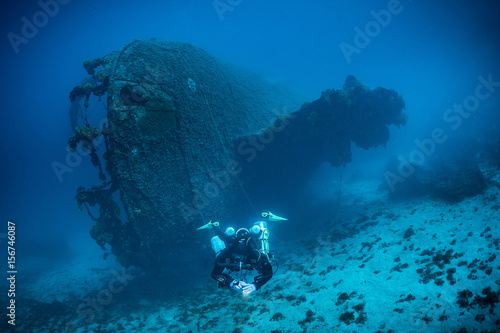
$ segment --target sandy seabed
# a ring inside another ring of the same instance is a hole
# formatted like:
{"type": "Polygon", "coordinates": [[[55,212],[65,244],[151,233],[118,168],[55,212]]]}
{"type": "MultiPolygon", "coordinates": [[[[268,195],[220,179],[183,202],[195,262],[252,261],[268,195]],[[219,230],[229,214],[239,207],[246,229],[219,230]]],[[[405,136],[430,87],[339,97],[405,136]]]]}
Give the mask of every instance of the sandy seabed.
{"type": "Polygon", "coordinates": [[[426,198],[396,202],[387,200],[387,192],[379,190],[377,182],[366,181],[343,186],[341,204],[329,203],[329,197],[319,202],[314,219],[322,228],[304,234],[304,239],[274,243],[280,267],[273,279],[260,290],[245,298],[236,291],[218,289],[209,276],[190,291],[171,293],[167,290],[158,290],[155,297],[138,296],[138,284],[148,284],[148,277],[136,270],[124,270],[102,257],[80,259],[31,281],[25,287],[25,295],[19,302],[23,308],[19,310],[16,331],[25,332],[314,332],[382,332],[386,333],[415,332],[500,332],[500,311],[498,307],[500,292],[500,208],[499,199],[500,175],[492,177],[485,193],[453,204],[426,198]],[[333,217],[326,218],[329,208],[338,210],[333,217]]]}

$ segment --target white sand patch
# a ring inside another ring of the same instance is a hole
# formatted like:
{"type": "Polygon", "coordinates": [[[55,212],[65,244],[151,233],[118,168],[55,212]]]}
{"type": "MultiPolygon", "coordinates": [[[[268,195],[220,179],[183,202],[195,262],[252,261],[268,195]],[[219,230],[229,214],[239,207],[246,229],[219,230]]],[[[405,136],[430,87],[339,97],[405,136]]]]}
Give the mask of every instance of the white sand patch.
{"type": "Polygon", "coordinates": [[[121,269],[116,263],[113,257],[109,257],[104,260],[102,251],[95,252],[84,253],[62,266],[57,266],[49,270],[42,273],[37,280],[23,288],[22,293],[24,297],[28,297],[37,301],[47,303],[51,303],[54,301],[62,302],[76,298],[82,299],[91,292],[100,290],[113,276],[112,272],[121,269]]]}
{"type": "MultiPolygon", "coordinates": [[[[482,195],[467,199],[457,204],[450,204],[425,198],[402,202],[387,201],[386,193],[379,191],[377,182],[361,182],[343,187],[339,213],[332,219],[315,215],[312,223],[322,227],[318,235],[318,226],[301,240],[284,242],[282,247],[272,243],[272,248],[277,250],[280,268],[271,281],[260,290],[246,298],[236,291],[217,289],[208,273],[202,287],[180,294],[176,298],[151,300],[139,294],[128,302],[126,297],[105,312],[106,322],[101,324],[97,322],[81,327],[82,333],[100,330],[116,332],[146,331],[179,332],[336,332],[457,332],[465,326],[467,332],[500,331],[498,304],[489,303],[482,291],[489,287],[493,298],[500,291],[500,210],[498,206],[499,189],[493,185],[482,195]],[[459,292],[469,295],[459,304],[459,292]]],[[[110,261],[103,261],[96,258],[87,258],[41,277],[38,283],[31,287],[36,298],[42,300],[64,299],[64,293],[82,296],[110,277],[110,261]]]]}

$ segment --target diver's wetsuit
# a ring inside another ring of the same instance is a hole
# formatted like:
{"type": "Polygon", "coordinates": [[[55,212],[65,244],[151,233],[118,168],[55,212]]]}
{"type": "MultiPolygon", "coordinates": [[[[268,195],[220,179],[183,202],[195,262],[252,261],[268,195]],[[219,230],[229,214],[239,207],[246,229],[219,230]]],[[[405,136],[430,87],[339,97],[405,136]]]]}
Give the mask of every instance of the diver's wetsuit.
{"type": "Polygon", "coordinates": [[[226,248],[220,252],[215,261],[215,265],[212,274],[212,278],[218,282],[219,287],[229,287],[233,280],[230,275],[223,273],[224,268],[238,271],[240,268],[240,262],[242,262],[241,269],[245,269],[250,270],[254,269],[260,274],[255,277],[253,282],[258,290],[267,282],[272,278],[273,274],[272,267],[267,256],[261,253],[258,249],[257,241],[247,232],[240,231],[243,235],[228,237],[217,225],[214,229],[217,235],[225,244],[226,248]]]}

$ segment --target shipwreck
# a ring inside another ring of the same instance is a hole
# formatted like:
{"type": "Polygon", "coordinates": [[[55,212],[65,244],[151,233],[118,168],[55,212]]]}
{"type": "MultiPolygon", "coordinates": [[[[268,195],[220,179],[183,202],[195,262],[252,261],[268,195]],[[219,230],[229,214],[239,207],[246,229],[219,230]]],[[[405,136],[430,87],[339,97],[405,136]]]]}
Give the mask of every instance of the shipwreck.
{"type": "Polygon", "coordinates": [[[221,217],[233,221],[265,208],[278,198],[286,201],[316,167],[325,161],[337,167],[351,161],[351,143],[366,149],[385,144],[389,138],[389,124],[400,126],[406,124],[405,103],[396,91],[379,87],[371,90],[352,76],[348,76],[342,89],[324,90],[318,100],[305,103],[300,95],[287,88],[269,84],[259,77],[215,58],[203,50],[186,43],[137,40],[101,58],[83,62],[90,77],[71,91],[70,98],[77,108],[87,108],[91,98],[106,98],[107,125],[100,128],[84,119],[70,139],[70,150],[82,144],[91,151],[92,162],[98,169],[97,185],[90,188],[78,187],[76,195],[77,205],[95,221],[89,233],[101,247],[110,246],[118,261],[125,266],[134,265],[147,268],[160,265],[165,254],[190,245],[195,237],[195,229],[209,220],[221,217]],[[107,143],[104,152],[93,148],[92,141],[102,135],[107,143]],[[123,209],[127,220],[121,218],[123,209]],[[118,192],[121,204],[115,199],[118,192]]]}

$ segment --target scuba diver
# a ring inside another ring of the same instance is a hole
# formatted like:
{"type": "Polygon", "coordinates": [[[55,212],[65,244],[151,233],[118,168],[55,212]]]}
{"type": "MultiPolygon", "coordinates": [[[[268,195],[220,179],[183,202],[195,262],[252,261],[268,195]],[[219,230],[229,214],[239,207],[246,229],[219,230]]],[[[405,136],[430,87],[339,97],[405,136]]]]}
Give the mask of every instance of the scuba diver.
{"type": "MultiPolygon", "coordinates": [[[[197,229],[213,229],[217,235],[211,238],[212,247],[215,253],[215,264],[211,275],[213,279],[217,281],[219,288],[228,288],[242,291],[246,295],[258,290],[273,277],[273,272],[269,250],[269,232],[267,228],[267,223],[263,221],[256,222],[249,230],[242,228],[236,231],[231,227],[227,228],[224,232],[220,229],[219,222],[211,222],[197,229]],[[254,277],[253,283],[248,283],[242,280],[242,270],[252,270],[257,271],[258,275],[254,277]],[[236,280],[228,273],[232,272],[239,272],[239,276],[236,280]]],[[[287,220],[269,212],[265,212],[261,215],[271,221],[287,220]]]]}

